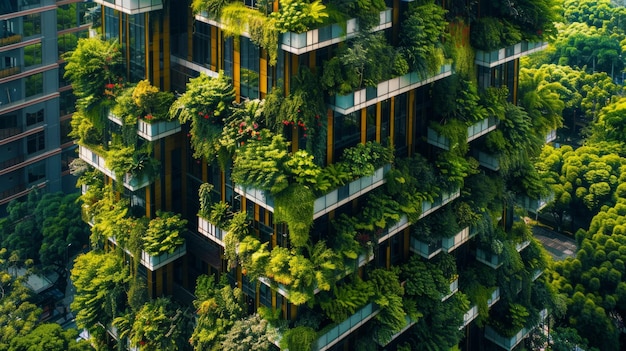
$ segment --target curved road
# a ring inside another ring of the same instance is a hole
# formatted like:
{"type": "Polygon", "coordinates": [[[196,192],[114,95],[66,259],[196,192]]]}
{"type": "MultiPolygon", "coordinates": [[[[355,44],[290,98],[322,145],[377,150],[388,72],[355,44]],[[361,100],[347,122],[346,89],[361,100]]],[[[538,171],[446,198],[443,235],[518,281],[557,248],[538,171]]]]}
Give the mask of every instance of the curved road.
{"type": "Polygon", "coordinates": [[[576,241],[572,238],[551,230],[547,227],[539,226],[533,226],[533,234],[543,245],[546,250],[550,253],[554,260],[563,260],[568,257],[574,257],[577,249],[576,241]]]}

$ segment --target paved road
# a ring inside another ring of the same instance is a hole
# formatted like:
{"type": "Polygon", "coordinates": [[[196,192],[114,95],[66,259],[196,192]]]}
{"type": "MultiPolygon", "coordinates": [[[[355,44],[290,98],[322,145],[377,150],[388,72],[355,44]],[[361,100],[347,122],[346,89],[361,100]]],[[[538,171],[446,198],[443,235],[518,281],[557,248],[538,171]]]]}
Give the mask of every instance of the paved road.
{"type": "Polygon", "coordinates": [[[572,238],[551,230],[549,228],[540,226],[533,226],[533,235],[539,240],[555,260],[563,260],[568,257],[574,257],[577,249],[576,241],[572,238]]]}

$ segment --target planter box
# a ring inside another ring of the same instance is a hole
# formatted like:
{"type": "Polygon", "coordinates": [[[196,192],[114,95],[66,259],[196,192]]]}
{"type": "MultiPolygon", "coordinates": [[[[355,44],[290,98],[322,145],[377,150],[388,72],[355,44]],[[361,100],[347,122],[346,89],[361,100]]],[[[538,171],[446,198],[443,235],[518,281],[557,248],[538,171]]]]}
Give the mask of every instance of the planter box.
{"type": "Polygon", "coordinates": [[[527,196],[523,196],[518,200],[521,204],[523,208],[530,212],[536,213],[543,209],[547,204],[554,200],[554,194],[552,193],[547,196],[543,197],[539,199],[533,199],[527,196]]]}
{"type": "Polygon", "coordinates": [[[440,195],[434,199],[434,202],[426,201],[422,201],[422,213],[419,218],[421,219],[440,208],[446,204],[452,201],[460,196],[460,188],[450,193],[445,192],[440,195]]]}
{"type": "MultiPolygon", "coordinates": [[[[469,142],[478,138],[496,129],[497,125],[497,119],[494,117],[489,117],[475,123],[467,128],[467,141],[469,142]]],[[[450,140],[433,129],[428,126],[427,133],[427,142],[430,144],[449,151],[450,145],[450,140]]]]}
{"type": "Polygon", "coordinates": [[[411,237],[410,240],[410,250],[415,253],[416,253],[425,258],[429,259],[433,257],[438,254],[442,250],[441,245],[441,239],[433,243],[427,243],[419,240],[415,238],[411,237]]]}
{"type": "Polygon", "coordinates": [[[449,238],[442,238],[442,248],[448,252],[448,253],[454,250],[466,242],[477,234],[476,230],[474,230],[468,226],[462,230],[454,236],[449,238]]]}
{"type": "Polygon", "coordinates": [[[409,227],[410,223],[408,222],[408,218],[406,215],[402,215],[399,221],[394,224],[388,228],[382,233],[381,234],[378,240],[379,244],[388,239],[394,235],[409,227]]]}
{"type": "Polygon", "coordinates": [[[456,293],[458,290],[458,278],[456,278],[450,283],[449,292],[447,295],[443,296],[441,300],[442,302],[446,300],[456,293]]]}
{"type": "Polygon", "coordinates": [[[143,138],[150,141],[154,141],[165,137],[171,135],[175,134],[181,131],[181,126],[178,120],[168,121],[163,121],[148,123],[143,120],[139,120],[137,125],[138,131],[138,135],[143,138]]]}
{"type": "Polygon", "coordinates": [[[208,238],[217,243],[222,247],[225,248],[225,245],[223,241],[225,236],[227,232],[224,230],[216,226],[212,223],[201,217],[198,217],[198,232],[208,238]]]}
{"type": "MultiPolygon", "coordinates": [[[[458,328],[461,329],[468,325],[472,321],[478,316],[478,307],[474,304],[464,315],[464,320],[463,325],[458,328]]],[[[490,298],[488,299],[487,303],[488,307],[490,307],[498,301],[499,301],[500,297],[500,289],[498,286],[492,293],[490,298]]]]}
{"type": "MultiPolygon", "coordinates": [[[[535,328],[523,328],[519,331],[512,337],[506,337],[501,335],[490,326],[485,326],[485,338],[489,340],[495,344],[507,350],[512,350],[535,328]]],[[[542,322],[547,316],[547,310],[543,309],[540,313],[541,318],[542,322]]]]}
{"type": "MultiPolygon", "coordinates": [[[[83,160],[109,177],[117,181],[119,181],[116,177],[115,172],[107,168],[105,158],[83,145],[79,145],[79,157],[83,160]]],[[[122,181],[124,186],[131,191],[136,191],[145,187],[151,184],[153,180],[146,175],[140,176],[134,176],[128,173],[124,175],[122,181]]]]}
{"type": "Polygon", "coordinates": [[[313,343],[312,350],[317,351],[323,351],[328,349],[360,327],[379,313],[379,308],[373,303],[369,303],[357,311],[357,312],[323,334],[313,343]]]}
{"type": "Polygon", "coordinates": [[[511,46],[487,52],[480,50],[476,50],[475,63],[480,66],[492,68],[496,66],[536,52],[541,51],[547,48],[547,42],[537,42],[533,43],[529,42],[521,42],[511,46]]]}
{"type": "Polygon", "coordinates": [[[427,77],[422,77],[416,72],[409,73],[403,76],[394,78],[381,82],[377,86],[357,90],[345,95],[336,95],[332,97],[329,106],[331,109],[345,115],[390,98],[451,75],[452,68],[450,64],[446,64],[441,67],[438,73],[427,77]]]}
{"type": "Polygon", "coordinates": [[[94,0],[94,2],[105,6],[131,15],[149,12],[163,9],[163,5],[162,0],[94,0]]]}
{"type": "Polygon", "coordinates": [[[492,155],[482,151],[478,151],[475,153],[477,160],[478,160],[480,165],[484,167],[494,171],[498,171],[500,168],[499,161],[499,157],[492,155]]]}
{"type": "MultiPolygon", "coordinates": [[[[337,24],[328,25],[317,29],[313,29],[303,33],[297,33],[289,32],[285,33],[280,36],[280,48],[284,51],[299,55],[341,42],[356,35],[359,29],[357,18],[353,18],[346,21],[345,28],[337,24]]],[[[391,27],[392,23],[392,9],[389,8],[379,13],[379,24],[370,31],[374,32],[379,31],[391,27]]]]}
{"type": "Polygon", "coordinates": [[[144,251],[142,251],[141,256],[141,262],[144,266],[152,271],[155,271],[171,262],[172,262],[186,254],[186,243],[183,243],[171,253],[167,252],[160,254],[155,256],[151,255],[144,251]]]}

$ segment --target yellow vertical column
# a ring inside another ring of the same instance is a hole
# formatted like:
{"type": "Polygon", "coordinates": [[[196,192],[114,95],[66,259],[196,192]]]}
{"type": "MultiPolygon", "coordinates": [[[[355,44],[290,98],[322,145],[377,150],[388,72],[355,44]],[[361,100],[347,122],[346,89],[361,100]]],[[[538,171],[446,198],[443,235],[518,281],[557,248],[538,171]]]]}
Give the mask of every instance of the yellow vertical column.
{"type": "Polygon", "coordinates": [[[259,75],[259,86],[260,98],[263,99],[268,92],[271,87],[267,87],[268,64],[268,60],[266,59],[267,55],[267,50],[263,49],[261,51],[260,63],[259,66],[260,70],[259,75]]]}
{"type": "Polygon", "coordinates": [[[375,138],[377,142],[381,142],[382,117],[381,106],[381,102],[376,103],[376,114],[375,118],[376,128],[376,134],[375,138]]]}
{"type": "Polygon", "coordinates": [[[327,111],[327,160],[327,164],[331,164],[333,159],[333,146],[334,132],[333,119],[334,121],[333,114],[333,110],[329,109],[327,111]]]}
{"type": "Polygon", "coordinates": [[[408,153],[410,157],[413,153],[413,124],[416,117],[414,114],[415,90],[410,90],[408,97],[409,97],[408,101],[407,116],[408,116],[407,131],[406,131],[408,138],[407,137],[408,153]]]}
{"type": "Polygon", "coordinates": [[[241,66],[240,68],[241,62],[240,45],[240,40],[234,40],[233,65],[233,84],[235,89],[236,97],[236,101],[240,103],[241,86],[240,82],[241,76],[241,66]]]}
{"type": "Polygon", "coordinates": [[[389,121],[389,130],[390,138],[389,142],[391,146],[394,146],[395,134],[395,97],[396,96],[392,97],[391,96],[389,114],[390,112],[389,121]]]}
{"type": "Polygon", "coordinates": [[[364,144],[366,143],[367,139],[367,109],[363,107],[360,111],[361,129],[360,136],[361,134],[360,142],[364,144]]]}

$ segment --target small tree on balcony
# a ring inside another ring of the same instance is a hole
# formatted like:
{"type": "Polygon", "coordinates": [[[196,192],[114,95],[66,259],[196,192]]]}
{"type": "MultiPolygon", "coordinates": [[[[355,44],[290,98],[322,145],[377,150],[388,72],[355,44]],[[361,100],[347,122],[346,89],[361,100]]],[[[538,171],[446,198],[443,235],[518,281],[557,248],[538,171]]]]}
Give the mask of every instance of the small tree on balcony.
{"type": "Polygon", "coordinates": [[[187,220],[181,218],[180,214],[175,214],[168,212],[157,211],[157,217],[151,220],[144,238],[144,250],[151,255],[157,255],[168,252],[169,253],[173,253],[178,247],[184,243],[184,238],[182,237],[182,233],[185,229],[187,222],[187,220]]]}

